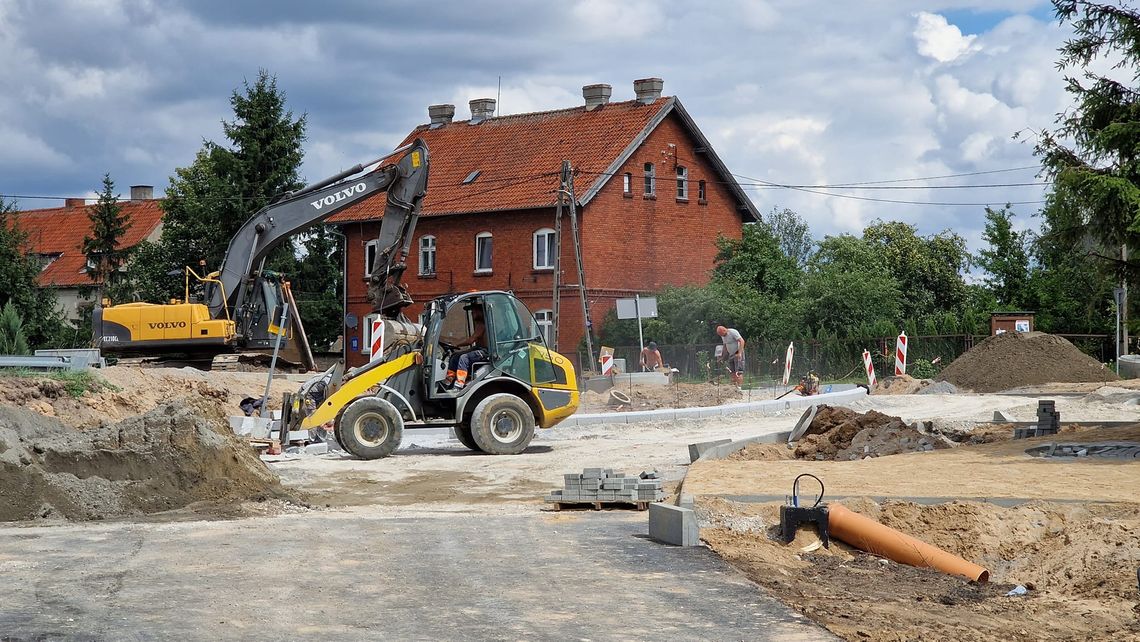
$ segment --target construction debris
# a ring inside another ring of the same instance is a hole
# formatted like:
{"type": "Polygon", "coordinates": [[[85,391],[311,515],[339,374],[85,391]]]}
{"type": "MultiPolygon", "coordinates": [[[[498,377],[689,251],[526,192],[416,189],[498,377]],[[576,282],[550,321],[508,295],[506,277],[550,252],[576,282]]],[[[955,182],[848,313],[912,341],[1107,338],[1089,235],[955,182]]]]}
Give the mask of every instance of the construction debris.
{"type": "Polygon", "coordinates": [[[604,504],[637,504],[640,510],[643,504],[661,501],[665,498],[661,480],[657,471],[646,471],[635,477],[627,477],[625,473],[615,473],[612,468],[584,468],[583,473],[569,473],[564,475],[564,488],[552,490],[545,498],[546,503],[554,503],[560,506],[566,504],[592,504],[599,508],[604,504]]]}

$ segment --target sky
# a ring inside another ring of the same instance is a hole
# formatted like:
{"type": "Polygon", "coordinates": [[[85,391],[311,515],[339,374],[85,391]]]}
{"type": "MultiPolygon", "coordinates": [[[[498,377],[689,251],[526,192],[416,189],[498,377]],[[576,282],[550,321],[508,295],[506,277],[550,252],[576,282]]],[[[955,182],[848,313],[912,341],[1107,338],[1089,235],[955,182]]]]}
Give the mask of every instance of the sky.
{"type": "Polygon", "coordinates": [[[472,98],[500,96],[500,115],[580,105],[582,85],[603,82],[613,85],[613,100],[632,99],[634,78],[663,77],[665,95],[677,95],[762,212],[789,206],[809,222],[814,236],[858,232],[875,218],[912,222],[925,234],[952,228],[979,249],[985,204],[1014,203],[1019,228],[1031,227],[1044,186],[932,189],[927,186],[1039,183],[1032,133],[1049,127],[1070,102],[1055,63],[1068,29],[1054,22],[1050,2],[1033,0],[732,0],[697,2],[674,0],[467,0],[323,0],[0,0],[0,194],[17,196],[23,210],[61,204],[27,196],[92,196],[108,171],[124,195],[131,184],[151,184],[161,194],[175,168],[189,164],[204,140],[222,141],[221,121],[232,117],[229,94],[264,68],[275,74],[293,112],[309,116],[303,177],[312,182],[389,151],[415,126],[426,122],[428,104],[453,103],[461,120],[472,98]],[[808,186],[966,174],[976,175],[889,184],[924,189],[822,190],[847,197],[761,186],[765,183],[808,186]],[[887,203],[850,197],[918,202],[887,203]]]}

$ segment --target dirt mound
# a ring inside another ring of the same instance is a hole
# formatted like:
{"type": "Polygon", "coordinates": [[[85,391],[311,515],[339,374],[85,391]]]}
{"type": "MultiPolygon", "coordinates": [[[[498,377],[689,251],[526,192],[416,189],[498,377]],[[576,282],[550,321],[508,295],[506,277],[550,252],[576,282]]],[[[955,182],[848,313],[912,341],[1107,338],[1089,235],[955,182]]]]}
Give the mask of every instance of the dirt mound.
{"type": "Polygon", "coordinates": [[[1008,332],[987,338],[956,359],[935,378],[979,393],[996,392],[1013,388],[1056,382],[1068,383],[1113,381],[1119,379],[1114,373],[1064,339],[1041,332],[1015,333],[1008,332]]]}
{"type": "Polygon", "coordinates": [[[823,405],[819,407],[817,413],[805,434],[795,445],[794,456],[798,459],[829,460],[850,460],[912,452],[925,451],[949,447],[944,441],[934,436],[928,435],[906,424],[902,419],[872,410],[865,413],[858,413],[848,408],[823,405]]]}
{"type": "Polygon", "coordinates": [[[78,431],[54,418],[19,409],[0,406],[0,522],[51,517],[90,519],[163,511],[202,501],[231,502],[291,497],[248,445],[236,437],[208,404],[173,403],[114,424],[78,431]]]}
{"type": "Polygon", "coordinates": [[[664,386],[640,385],[631,386],[617,386],[617,391],[630,397],[631,404],[618,408],[610,403],[610,391],[600,392],[586,391],[582,396],[582,412],[611,412],[621,410],[648,410],[662,408],[674,408],[707,407],[743,401],[743,393],[734,386],[709,384],[675,383],[664,386]]]}
{"type": "Polygon", "coordinates": [[[934,506],[892,501],[880,505],[867,499],[843,501],[849,508],[990,569],[991,583],[979,585],[934,571],[887,562],[834,542],[831,550],[803,546],[809,539],[802,531],[794,544],[784,545],[775,539],[777,505],[751,505],[701,498],[696,505],[702,520],[701,537],[717,552],[780,598],[844,639],[870,640],[1136,639],[1140,634],[1136,588],[1136,560],[1140,558],[1140,505],[1030,502],[1010,509],[979,502],[953,502],[934,506]],[[1005,593],[1018,584],[1030,589],[1026,597],[1006,597],[1005,593]]]}
{"type": "Polygon", "coordinates": [[[921,379],[916,379],[908,375],[904,375],[885,377],[876,381],[876,385],[871,389],[870,394],[875,395],[892,395],[915,394],[931,384],[931,380],[921,379]]]}
{"type": "MultiPolygon", "coordinates": [[[[0,377],[0,405],[15,406],[57,419],[70,426],[84,428],[97,426],[143,413],[177,399],[192,403],[205,402],[223,414],[240,414],[239,401],[246,396],[261,397],[266,381],[265,373],[217,372],[204,372],[190,368],[146,368],[126,366],[116,366],[91,372],[89,389],[85,391],[67,383],[44,377],[0,377]]],[[[284,391],[295,391],[298,384],[282,379],[275,379],[269,400],[271,408],[278,407],[284,391]]]]}

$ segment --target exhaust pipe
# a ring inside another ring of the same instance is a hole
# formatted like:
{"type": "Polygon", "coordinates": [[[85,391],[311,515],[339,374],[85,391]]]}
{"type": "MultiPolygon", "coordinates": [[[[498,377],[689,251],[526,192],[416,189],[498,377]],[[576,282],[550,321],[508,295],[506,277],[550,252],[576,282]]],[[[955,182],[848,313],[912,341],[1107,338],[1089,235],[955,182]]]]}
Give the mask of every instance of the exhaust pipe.
{"type": "Polygon", "coordinates": [[[839,504],[828,504],[828,525],[830,536],[867,552],[916,567],[927,567],[982,583],[989,581],[989,573],[987,569],[849,510],[839,504]]]}

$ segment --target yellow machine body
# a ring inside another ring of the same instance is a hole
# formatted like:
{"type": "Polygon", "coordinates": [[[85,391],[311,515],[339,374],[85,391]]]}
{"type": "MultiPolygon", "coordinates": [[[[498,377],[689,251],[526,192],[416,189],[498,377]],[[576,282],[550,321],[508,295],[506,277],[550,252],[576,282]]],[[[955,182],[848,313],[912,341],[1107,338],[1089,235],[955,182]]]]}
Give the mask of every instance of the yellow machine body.
{"type": "Polygon", "coordinates": [[[118,351],[152,347],[156,348],[173,347],[192,349],[196,346],[207,347],[227,346],[233,342],[236,330],[234,322],[226,319],[211,319],[207,305],[194,303],[166,304],[129,303],[102,308],[102,332],[101,343],[105,350],[118,351]]]}

